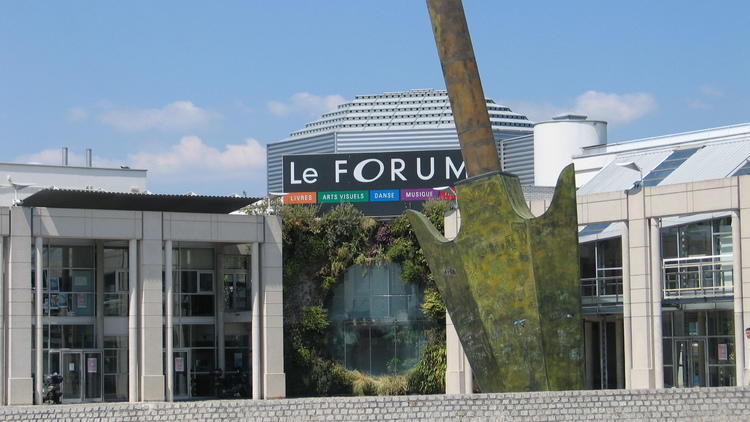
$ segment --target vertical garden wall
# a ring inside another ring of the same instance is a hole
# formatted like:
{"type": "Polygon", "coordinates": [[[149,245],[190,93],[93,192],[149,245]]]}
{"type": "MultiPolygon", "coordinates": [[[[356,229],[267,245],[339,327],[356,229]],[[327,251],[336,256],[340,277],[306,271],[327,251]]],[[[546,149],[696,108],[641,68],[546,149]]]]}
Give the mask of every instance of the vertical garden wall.
{"type": "MultiPolygon", "coordinates": [[[[371,395],[440,393],[444,391],[445,355],[445,309],[408,220],[403,216],[387,221],[379,221],[365,216],[350,204],[342,204],[321,215],[315,207],[288,205],[278,211],[283,218],[285,359],[288,396],[371,395]]],[[[451,205],[447,202],[435,200],[426,202],[423,211],[437,228],[442,231],[444,215],[451,205]]]]}

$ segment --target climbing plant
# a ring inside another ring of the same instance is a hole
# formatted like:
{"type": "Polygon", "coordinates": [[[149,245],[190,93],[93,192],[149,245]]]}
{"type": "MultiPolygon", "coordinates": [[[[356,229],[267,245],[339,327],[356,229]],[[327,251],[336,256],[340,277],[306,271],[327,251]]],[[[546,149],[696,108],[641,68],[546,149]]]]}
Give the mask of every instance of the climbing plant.
{"type": "MultiPolygon", "coordinates": [[[[403,215],[390,221],[379,221],[365,216],[349,203],[336,206],[323,214],[317,207],[294,205],[278,206],[278,213],[283,219],[283,242],[284,264],[283,271],[284,301],[285,359],[288,396],[297,396],[421,394],[444,392],[445,354],[445,308],[407,218],[403,215]],[[373,377],[354,371],[346,370],[328,354],[327,343],[330,322],[325,304],[328,295],[351,265],[375,265],[383,262],[400,263],[403,281],[421,286],[425,293],[421,311],[435,326],[428,331],[428,343],[419,361],[404,376],[396,375],[373,377]]],[[[432,200],[425,203],[423,212],[441,232],[444,216],[450,205],[448,201],[432,200]]]]}

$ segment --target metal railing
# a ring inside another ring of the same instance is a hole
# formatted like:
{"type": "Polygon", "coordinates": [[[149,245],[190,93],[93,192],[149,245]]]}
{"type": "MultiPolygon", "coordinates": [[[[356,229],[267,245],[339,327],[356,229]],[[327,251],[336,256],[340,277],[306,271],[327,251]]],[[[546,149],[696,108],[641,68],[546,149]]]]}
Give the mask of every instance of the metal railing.
{"type": "Polygon", "coordinates": [[[662,267],[663,293],[663,298],[683,298],[725,296],[733,294],[733,254],[720,255],[680,258],[664,259],[662,267]]]}
{"type": "Polygon", "coordinates": [[[622,303],[623,287],[622,272],[622,268],[609,268],[605,270],[599,270],[600,277],[590,278],[581,278],[581,285],[582,304],[585,306],[600,305],[612,305],[622,303]]]}

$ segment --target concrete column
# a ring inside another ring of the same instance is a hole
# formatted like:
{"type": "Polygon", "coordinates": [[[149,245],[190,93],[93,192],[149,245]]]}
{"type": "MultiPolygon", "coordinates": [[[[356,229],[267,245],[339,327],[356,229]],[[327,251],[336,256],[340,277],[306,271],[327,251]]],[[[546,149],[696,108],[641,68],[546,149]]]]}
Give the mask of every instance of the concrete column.
{"type": "MultiPolygon", "coordinates": [[[[750,253],[750,224],[741,224],[745,221],[750,222],[750,177],[742,176],[738,178],[740,190],[739,201],[740,207],[737,225],[733,216],[732,221],[733,250],[734,264],[734,286],[735,304],[734,308],[735,314],[735,330],[739,333],[735,335],[736,342],[735,346],[736,354],[736,360],[739,361],[741,350],[744,357],[744,374],[742,378],[745,386],[750,385],[750,340],[745,337],[744,330],[750,327],[750,257],[744,257],[743,253],[750,253]],[[739,237],[739,246],[734,242],[739,237]],[[734,235],[739,230],[739,236],[734,235]],[[737,271],[738,266],[741,270],[737,271]]],[[[739,385],[740,377],[737,377],[739,385]]]]}
{"type": "Polygon", "coordinates": [[[34,391],[31,374],[31,339],[32,329],[31,286],[31,229],[32,209],[13,205],[10,209],[10,228],[9,267],[7,279],[7,355],[13,359],[8,359],[7,372],[7,401],[9,405],[32,405],[34,391]]]}
{"type": "Polygon", "coordinates": [[[623,293],[623,327],[624,377],[624,388],[631,389],[631,382],[633,365],[632,358],[632,346],[631,313],[630,282],[629,225],[627,221],[623,223],[624,226],[621,239],[622,267],[623,293]]]}
{"type": "Polygon", "coordinates": [[[251,336],[252,340],[251,344],[252,364],[252,398],[258,400],[262,398],[262,362],[261,358],[262,354],[261,338],[260,285],[260,268],[259,245],[257,242],[252,244],[251,249],[251,316],[251,336]]]}
{"type": "Polygon", "coordinates": [[[164,266],[165,282],[165,308],[166,316],[165,320],[166,340],[166,401],[173,401],[174,397],[174,360],[173,345],[174,341],[173,324],[173,246],[171,240],[165,240],[164,245],[164,252],[165,262],[164,266]]]}
{"type": "Polygon", "coordinates": [[[473,373],[468,357],[465,353],[462,346],[461,351],[464,357],[464,386],[467,394],[473,394],[473,373]]]}
{"type": "Polygon", "coordinates": [[[262,305],[263,371],[264,371],[263,388],[264,398],[269,399],[281,398],[285,397],[285,379],[283,355],[283,307],[282,284],[282,238],[281,219],[276,216],[264,216],[264,241],[260,247],[261,269],[260,273],[262,305]]]}
{"type": "Polygon", "coordinates": [[[662,309],[662,260],[660,236],[660,219],[651,218],[650,223],[651,269],[652,299],[653,347],[654,359],[653,357],[654,380],[654,388],[664,388],[663,359],[662,309]]]}
{"type": "MultiPolygon", "coordinates": [[[[5,275],[5,269],[6,265],[4,244],[5,240],[4,236],[0,235],[0,380],[6,379],[5,369],[6,365],[5,352],[5,300],[6,296],[5,292],[6,288],[5,275]]],[[[6,403],[5,394],[5,382],[0,382],[0,405],[4,405],[6,403]]]]}
{"type": "Polygon", "coordinates": [[[446,311],[446,363],[445,390],[446,394],[468,394],[472,391],[467,389],[466,380],[466,357],[456,331],[449,314],[446,311]]]}
{"type": "Polygon", "coordinates": [[[129,294],[128,329],[128,370],[129,402],[136,402],[139,400],[138,391],[138,309],[138,281],[137,270],[138,266],[137,253],[137,239],[130,239],[128,246],[128,272],[129,294]]]}
{"type": "MultiPolygon", "coordinates": [[[[448,313],[446,311],[446,350],[447,356],[445,382],[446,394],[471,394],[473,391],[473,378],[469,362],[461,343],[454,325],[448,313]]],[[[444,221],[444,236],[448,239],[454,239],[457,235],[460,229],[460,214],[458,210],[451,210],[446,213],[444,221]]]]}
{"type": "Polygon", "coordinates": [[[629,293],[631,332],[638,335],[631,335],[631,356],[632,360],[631,379],[629,388],[637,389],[654,388],[655,384],[654,375],[654,349],[652,291],[649,245],[649,226],[648,221],[645,217],[645,187],[637,193],[628,196],[629,256],[629,293]]]}
{"type": "Polygon", "coordinates": [[[42,252],[43,248],[43,241],[42,237],[36,237],[34,249],[35,259],[35,347],[35,371],[34,388],[35,404],[42,404],[42,391],[44,374],[43,371],[43,325],[42,321],[43,313],[43,256],[42,252]]]}
{"type": "Polygon", "coordinates": [[[164,269],[162,259],[163,253],[162,230],[162,212],[143,212],[143,237],[139,250],[139,278],[141,287],[139,332],[140,336],[140,396],[142,401],[165,401],[165,380],[163,364],[163,332],[162,273],[164,269]]]}
{"type": "Polygon", "coordinates": [[[225,355],[224,332],[224,281],[223,277],[224,273],[224,260],[223,247],[217,247],[215,250],[215,259],[216,265],[215,276],[216,282],[214,283],[216,302],[216,324],[218,360],[218,367],[225,371],[225,355]]]}
{"type": "Polygon", "coordinates": [[[104,342],[104,246],[103,241],[99,240],[95,242],[95,288],[96,332],[96,344],[98,348],[103,348],[104,342]]]}
{"type": "Polygon", "coordinates": [[[743,320],[743,305],[742,262],[741,222],[737,211],[731,211],[731,218],[732,239],[733,261],[733,281],[734,303],[735,349],[736,356],[735,357],[737,385],[741,386],[745,385],[745,372],[747,368],[745,358],[746,352],[743,346],[745,339],[743,320]]]}

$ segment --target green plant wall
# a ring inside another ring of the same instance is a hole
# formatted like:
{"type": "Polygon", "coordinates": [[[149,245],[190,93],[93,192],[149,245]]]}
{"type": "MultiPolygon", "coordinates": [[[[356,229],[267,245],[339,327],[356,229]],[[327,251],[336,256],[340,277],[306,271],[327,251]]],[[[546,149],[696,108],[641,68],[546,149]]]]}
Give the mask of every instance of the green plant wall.
{"type": "MultiPolygon", "coordinates": [[[[342,204],[321,215],[315,207],[290,205],[281,207],[278,214],[283,218],[285,367],[287,382],[287,395],[291,397],[345,395],[431,394],[444,392],[445,356],[445,307],[408,220],[405,215],[389,221],[379,221],[365,216],[350,204],[342,204]],[[355,264],[374,265],[385,261],[401,264],[403,281],[419,285],[425,292],[422,312],[435,325],[428,333],[428,343],[419,362],[404,375],[372,377],[357,371],[348,371],[331,359],[327,349],[328,330],[330,323],[325,305],[326,297],[348,268],[355,264]]],[[[448,201],[433,200],[425,203],[423,212],[438,229],[442,231],[444,215],[451,205],[448,201]]]]}

